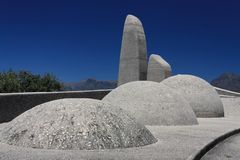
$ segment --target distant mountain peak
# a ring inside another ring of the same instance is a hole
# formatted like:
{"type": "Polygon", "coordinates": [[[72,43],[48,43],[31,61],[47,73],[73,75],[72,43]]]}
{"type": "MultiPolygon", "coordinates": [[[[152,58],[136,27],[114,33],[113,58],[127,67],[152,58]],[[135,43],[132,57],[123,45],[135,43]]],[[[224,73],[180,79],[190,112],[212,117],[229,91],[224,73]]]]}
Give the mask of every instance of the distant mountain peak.
{"type": "Polygon", "coordinates": [[[88,83],[93,83],[97,82],[97,80],[92,78],[89,78],[85,81],[88,83]]]}
{"type": "Polygon", "coordinates": [[[117,81],[111,80],[113,81],[108,80],[104,81],[105,80],[97,80],[93,78],[87,78],[89,79],[78,81],[80,82],[70,82],[64,83],[64,90],[89,90],[106,89],[113,89],[117,87],[117,81]]]}
{"type": "Polygon", "coordinates": [[[224,73],[222,74],[217,78],[212,81],[211,84],[214,86],[225,89],[237,92],[240,92],[240,74],[232,73],[224,73]]]}

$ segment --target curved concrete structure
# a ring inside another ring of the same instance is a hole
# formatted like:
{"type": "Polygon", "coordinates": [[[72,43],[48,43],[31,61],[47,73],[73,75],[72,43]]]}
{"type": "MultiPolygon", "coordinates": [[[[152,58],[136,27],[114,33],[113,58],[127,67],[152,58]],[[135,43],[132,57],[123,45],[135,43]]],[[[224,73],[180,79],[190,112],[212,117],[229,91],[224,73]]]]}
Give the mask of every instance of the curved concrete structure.
{"type": "Polygon", "coordinates": [[[219,95],[224,96],[240,97],[240,93],[228,90],[216,87],[214,87],[216,91],[217,91],[219,95]]]}
{"type": "Polygon", "coordinates": [[[138,81],[134,82],[130,82],[126,84],[122,85],[115,89],[102,99],[103,101],[115,105],[119,106],[127,111],[131,114],[140,122],[145,125],[193,125],[198,124],[196,117],[192,109],[189,105],[187,101],[168,87],[164,85],[160,84],[156,82],[146,81],[138,81]]]}
{"type": "Polygon", "coordinates": [[[86,98],[101,99],[111,91],[111,89],[107,90],[101,90],[81,91],[71,91],[51,92],[36,92],[16,93],[0,93],[0,123],[7,122],[11,121],[13,119],[24,112],[36,106],[37,105],[50,101],[58,99],[67,98],[86,98]]]}
{"type": "Polygon", "coordinates": [[[128,15],[125,21],[123,34],[122,41],[120,60],[119,70],[118,85],[120,85],[128,82],[142,80],[146,80],[147,72],[147,51],[146,40],[144,30],[141,21],[136,17],[132,15],[128,15]]]}
{"type": "MultiPolygon", "coordinates": [[[[238,129],[236,129],[229,132],[225,133],[222,135],[216,138],[210,142],[201,149],[195,154],[188,158],[187,160],[215,160],[232,158],[231,156],[229,157],[221,153],[223,148],[221,148],[223,146],[223,144],[222,142],[230,139],[237,135],[239,139],[240,128],[238,129]],[[220,154],[217,154],[215,153],[215,156],[214,153],[216,149],[217,151],[218,147],[222,149],[217,152],[220,154]],[[214,158],[213,158],[211,154],[213,154],[214,158]],[[216,155],[220,155],[219,157],[216,155]]],[[[238,149],[237,147],[238,151],[239,151],[239,146],[238,149]]],[[[235,155],[236,157],[236,154],[235,155]]]]}
{"type": "Polygon", "coordinates": [[[134,118],[130,116],[123,110],[115,106],[103,102],[99,100],[89,99],[61,99],[42,104],[33,108],[22,114],[6,125],[3,128],[0,135],[0,142],[15,146],[45,149],[72,150],[88,150],[111,149],[120,148],[137,147],[151,144],[157,141],[147,128],[136,122],[134,118]]]}
{"type": "Polygon", "coordinates": [[[240,115],[240,97],[231,97],[233,98],[227,97],[222,97],[221,99],[224,106],[224,113],[225,117],[238,118],[240,115]]]}
{"type": "Polygon", "coordinates": [[[228,137],[223,141],[222,141],[217,145],[205,154],[201,159],[202,160],[230,160],[228,159],[235,160],[239,160],[240,158],[239,149],[240,151],[240,133],[236,134],[235,134],[230,137],[228,137]]]}
{"type": "Polygon", "coordinates": [[[161,83],[166,85],[178,92],[188,101],[190,105],[193,109],[197,117],[222,117],[224,116],[224,112],[223,105],[219,96],[216,91],[209,83],[202,79],[198,77],[190,75],[176,75],[178,76],[173,76],[168,78],[161,82],[161,83]]]}
{"type": "Polygon", "coordinates": [[[150,81],[160,82],[168,77],[170,77],[172,73],[172,71],[171,67],[160,55],[152,54],[149,59],[147,75],[147,80],[150,81]]]}

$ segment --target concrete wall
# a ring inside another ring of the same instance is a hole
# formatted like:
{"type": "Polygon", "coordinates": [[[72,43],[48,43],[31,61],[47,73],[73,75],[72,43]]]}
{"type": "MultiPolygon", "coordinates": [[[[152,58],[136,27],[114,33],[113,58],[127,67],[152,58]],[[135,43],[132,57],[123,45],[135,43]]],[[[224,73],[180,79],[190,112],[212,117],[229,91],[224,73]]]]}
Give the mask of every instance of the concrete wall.
{"type": "Polygon", "coordinates": [[[77,91],[57,92],[44,92],[24,93],[8,93],[4,94],[4,93],[0,94],[0,123],[11,121],[13,119],[17,116],[26,111],[32,108],[37,105],[53,100],[65,98],[88,98],[101,99],[111,91],[112,90],[95,90],[91,91],[77,91]]]}
{"type": "MultiPolygon", "coordinates": [[[[24,93],[1,93],[0,96],[0,123],[11,121],[13,119],[17,116],[26,111],[32,108],[37,105],[53,100],[64,98],[88,98],[101,99],[111,91],[112,90],[95,90],[91,91],[77,91],[57,92],[44,92],[24,93]]],[[[218,88],[215,87],[216,91],[221,95],[240,97],[240,93],[230,91],[218,88]]]]}
{"type": "Polygon", "coordinates": [[[232,96],[236,97],[240,97],[240,93],[227,90],[215,87],[214,87],[218,93],[219,95],[232,96]]]}

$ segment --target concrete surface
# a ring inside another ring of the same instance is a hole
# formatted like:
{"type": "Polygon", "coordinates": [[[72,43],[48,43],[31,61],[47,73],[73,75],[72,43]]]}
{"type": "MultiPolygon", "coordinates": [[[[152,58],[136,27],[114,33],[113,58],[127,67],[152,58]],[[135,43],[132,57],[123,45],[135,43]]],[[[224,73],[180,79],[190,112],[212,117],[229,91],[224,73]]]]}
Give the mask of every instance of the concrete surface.
{"type": "Polygon", "coordinates": [[[147,159],[158,160],[185,160],[196,153],[200,149],[214,139],[223,134],[227,132],[240,127],[240,123],[233,119],[223,118],[213,118],[209,119],[198,119],[200,124],[193,126],[167,126],[146,126],[158,140],[158,142],[148,146],[133,148],[122,149],[104,150],[95,151],[79,150],[76,151],[72,150],[67,151],[65,150],[46,150],[42,149],[22,148],[8,145],[0,143],[0,159],[7,160],[49,160],[64,160],[69,159],[73,160],[84,159],[98,160],[102,159],[107,160],[121,160],[125,159],[132,160],[143,160],[147,159]]]}
{"type": "MultiPolygon", "coordinates": [[[[232,106],[240,102],[240,98],[235,99],[236,102],[231,102],[231,99],[226,98],[222,98],[225,110],[227,111],[226,118],[198,118],[199,125],[191,126],[146,126],[158,140],[158,142],[148,146],[133,148],[122,149],[104,150],[95,151],[79,150],[74,151],[66,150],[46,150],[42,149],[22,148],[14,146],[7,145],[0,142],[0,160],[57,160],[64,160],[68,159],[75,160],[83,159],[100,160],[102,159],[107,160],[121,160],[125,159],[132,160],[143,160],[147,159],[158,160],[183,160],[190,159],[201,149],[208,144],[213,141],[220,136],[227,133],[240,128],[240,119],[235,114],[236,110],[240,110],[240,106],[232,106]]],[[[6,126],[7,122],[0,125],[0,132],[2,131],[2,127],[6,126]]]]}
{"type": "Polygon", "coordinates": [[[221,98],[222,102],[223,102],[224,106],[228,106],[226,107],[224,107],[225,115],[227,117],[239,118],[240,116],[240,98],[238,97],[233,97],[229,98],[221,98]]]}
{"type": "Polygon", "coordinates": [[[76,99],[64,99],[56,100],[39,105],[25,112],[10,122],[4,128],[0,133],[0,141],[7,144],[24,147],[47,149],[70,150],[92,150],[137,147],[151,144],[156,142],[156,140],[147,128],[144,126],[136,122],[136,120],[125,111],[116,106],[98,100],[81,98],[81,99],[74,98],[76,99]]]}
{"type": "Polygon", "coordinates": [[[135,82],[130,82],[120,86],[115,89],[102,99],[103,101],[118,106],[127,111],[131,114],[141,123],[145,125],[194,125],[198,124],[194,113],[188,102],[184,98],[169,87],[160,83],[149,81],[137,81],[135,82]]]}
{"type": "Polygon", "coordinates": [[[223,89],[216,87],[214,87],[215,89],[218,93],[218,94],[227,96],[231,96],[240,97],[240,93],[236,92],[223,89]]]}
{"type": "Polygon", "coordinates": [[[223,105],[217,92],[216,91],[209,83],[202,79],[198,77],[191,75],[175,75],[177,76],[172,76],[168,78],[161,82],[159,83],[163,83],[171,88],[175,91],[180,93],[189,103],[195,113],[197,117],[203,118],[216,117],[222,117],[224,116],[224,112],[223,105]]]}
{"type": "Polygon", "coordinates": [[[170,77],[172,73],[172,71],[171,67],[160,55],[152,54],[149,59],[147,75],[147,80],[149,81],[160,82],[168,77],[170,77]]]}
{"type": "Polygon", "coordinates": [[[23,93],[1,93],[0,96],[0,123],[11,121],[11,120],[27,110],[37,105],[53,100],[65,98],[88,98],[101,99],[111,91],[112,90],[94,90],[90,91],[74,91],[54,92],[35,92],[29,93],[31,92],[23,93]]]}
{"type": "Polygon", "coordinates": [[[219,144],[205,155],[201,160],[239,160],[240,158],[240,134],[237,134],[227,139],[219,144]]]}
{"type": "Polygon", "coordinates": [[[146,80],[147,76],[147,51],[146,40],[144,30],[141,21],[136,17],[132,15],[128,15],[125,21],[123,34],[122,41],[120,60],[119,69],[118,81],[118,85],[120,85],[128,82],[142,80],[146,80]]]}
{"type": "MultiPolygon", "coordinates": [[[[228,140],[233,139],[231,138],[240,133],[240,128],[237,128],[233,130],[225,133],[211,141],[206,145],[201,148],[197,153],[192,155],[188,160],[191,160],[210,159],[208,160],[215,159],[213,160],[218,159],[220,160],[225,159],[231,159],[238,160],[238,154],[234,153],[231,153],[231,149],[232,150],[237,150],[238,146],[234,146],[237,148],[231,148],[231,143],[229,148],[227,148],[228,144],[228,140]],[[224,148],[226,150],[221,153],[217,151],[219,151],[224,148]],[[222,154],[225,153],[227,153],[225,152],[230,151],[228,154],[222,154]],[[226,141],[226,145],[224,144],[226,141]]],[[[239,122],[240,104],[240,98],[238,97],[226,97],[220,99],[222,100],[224,105],[224,109],[226,112],[225,116],[236,121],[237,122],[239,122]]]]}

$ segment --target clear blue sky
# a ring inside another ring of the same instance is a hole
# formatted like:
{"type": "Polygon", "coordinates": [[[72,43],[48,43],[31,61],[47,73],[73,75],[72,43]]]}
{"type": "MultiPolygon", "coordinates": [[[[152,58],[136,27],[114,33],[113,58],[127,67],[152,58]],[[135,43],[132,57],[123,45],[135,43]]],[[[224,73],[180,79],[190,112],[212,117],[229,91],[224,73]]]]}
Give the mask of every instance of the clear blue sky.
{"type": "Polygon", "coordinates": [[[54,1],[50,0],[0,0],[0,70],[2,71],[11,68],[15,70],[28,70],[34,73],[41,73],[49,72],[54,73],[61,81],[77,81],[91,77],[104,80],[117,79],[122,31],[125,18],[127,14],[132,14],[140,18],[143,23],[147,39],[148,55],[152,53],[159,54],[167,60],[172,66],[174,74],[183,73],[190,73],[201,77],[207,80],[211,80],[224,72],[231,72],[240,73],[240,1],[236,0],[187,0],[122,0],[118,1],[112,0],[80,0],[76,1],[68,0],[65,1],[59,0],[54,1]]]}

